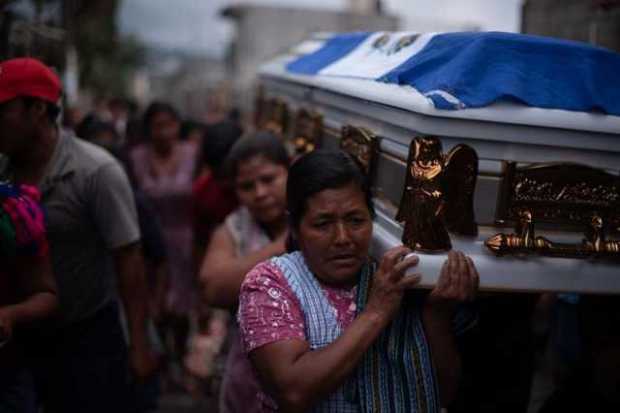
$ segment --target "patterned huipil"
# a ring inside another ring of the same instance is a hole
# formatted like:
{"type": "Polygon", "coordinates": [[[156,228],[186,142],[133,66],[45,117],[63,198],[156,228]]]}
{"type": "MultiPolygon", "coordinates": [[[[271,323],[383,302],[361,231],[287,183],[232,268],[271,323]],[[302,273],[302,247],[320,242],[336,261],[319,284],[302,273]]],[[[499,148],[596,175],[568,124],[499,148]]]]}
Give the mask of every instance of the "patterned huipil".
{"type": "MultiPolygon", "coordinates": [[[[307,266],[302,253],[295,252],[268,260],[256,266],[245,278],[240,295],[239,320],[241,336],[247,353],[271,343],[287,340],[300,340],[308,342],[312,351],[324,347],[335,341],[350,325],[358,314],[364,310],[368,297],[369,285],[375,269],[373,264],[365,264],[360,272],[359,284],[351,289],[334,288],[320,283],[307,266]]],[[[421,307],[424,302],[422,293],[405,296],[401,310],[367,351],[357,368],[342,386],[311,408],[311,412],[358,412],[362,413],[391,412],[417,412],[424,413],[439,412],[436,382],[429,343],[426,338],[421,317],[421,307]]],[[[459,310],[453,321],[454,334],[460,335],[474,325],[476,318],[466,311],[459,310]]],[[[273,412],[278,410],[278,405],[263,392],[263,412],[273,412]]]]}
{"type": "MultiPolygon", "coordinates": [[[[242,339],[247,353],[271,342],[293,339],[307,341],[312,350],[324,347],[335,341],[352,322],[356,313],[356,288],[347,289],[330,287],[319,283],[307,266],[300,251],[273,258],[258,265],[247,275],[241,290],[239,317],[242,339]]],[[[352,402],[355,390],[355,383],[352,379],[313,408],[312,412],[355,412],[359,411],[356,403],[352,402]]],[[[275,401],[262,392],[263,412],[273,412],[278,410],[275,401]]]]}
{"type": "MultiPolygon", "coordinates": [[[[311,350],[318,350],[334,342],[342,333],[343,329],[337,318],[337,309],[331,304],[317,279],[307,266],[301,252],[296,252],[279,257],[274,258],[270,261],[280,269],[291,289],[297,298],[304,316],[306,337],[310,346],[311,350]]],[[[310,411],[318,413],[339,412],[343,413],[358,412],[358,406],[354,399],[356,381],[350,377],[341,387],[314,406],[310,411]]]]}

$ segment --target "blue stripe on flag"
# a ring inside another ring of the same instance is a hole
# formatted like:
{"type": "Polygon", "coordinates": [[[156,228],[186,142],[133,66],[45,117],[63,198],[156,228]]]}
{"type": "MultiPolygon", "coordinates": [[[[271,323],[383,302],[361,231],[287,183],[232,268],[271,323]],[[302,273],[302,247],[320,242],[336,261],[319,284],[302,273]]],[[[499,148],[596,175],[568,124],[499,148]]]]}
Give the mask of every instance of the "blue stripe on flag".
{"type": "MultiPolygon", "coordinates": [[[[383,82],[410,85],[422,93],[441,90],[457,98],[464,107],[484,107],[496,101],[517,101],[531,106],[579,111],[600,111],[620,117],[620,100],[618,96],[620,89],[620,54],[584,43],[536,36],[495,32],[485,33],[453,33],[437,35],[418,53],[393,70],[376,79],[383,82]]],[[[459,104],[448,101],[438,93],[432,93],[427,96],[432,99],[436,107],[442,109],[459,109],[459,104]]]]}
{"type": "Polygon", "coordinates": [[[336,61],[345,56],[357,47],[372,34],[368,32],[358,32],[354,33],[340,34],[329,39],[319,50],[303,56],[290,63],[286,66],[287,71],[299,74],[312,75],[316,74],[321,70],[336,61]]]}

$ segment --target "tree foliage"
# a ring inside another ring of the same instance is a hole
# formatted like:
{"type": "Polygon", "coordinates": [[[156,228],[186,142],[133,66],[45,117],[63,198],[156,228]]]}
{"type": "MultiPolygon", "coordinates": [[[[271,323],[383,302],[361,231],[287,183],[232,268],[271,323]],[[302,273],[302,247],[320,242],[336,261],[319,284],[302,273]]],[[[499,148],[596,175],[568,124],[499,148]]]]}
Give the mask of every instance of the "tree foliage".
{"type": "MultiPolygon", "coordinates": [[[[135,69],[143,64],[146,53],[145,49],[135,37],[121,38],[117,28],[117,15],[123,0],[0,0],[0,11],[4,12],[8,6],[22,5],[33,11],[30,15],[19,16],[21,27],[26,27],[32,40],[9,47],[8,40],[12,29],[4,24],[6,19],[2,19],[2,57],[12,57],[25,55],[37,57],[60,70],[64,70],[66,52],[68,48],[74,48],[78,56],[80,86],[98,95],[124,96],[127,92],[131,76],[135,69]],[[64,30],[64,40],[56,40],[41,34],[47,28],[64,30]]],[[[18,20],[12,19],[11,25],[18,20]]]]}
{"type": "Polygon", "coordinates": [[[71,40],[77,49],[80,65],[80,73],[81,85],[100,95],[126,95],[132,72],[143,63],[145,56],[145,49],[136,38],[130,37],[120,38],[117,28],[117,17],[121,0],[72,0],[69,9],[65,9],[66,23],[70,31],[71,40]]]}

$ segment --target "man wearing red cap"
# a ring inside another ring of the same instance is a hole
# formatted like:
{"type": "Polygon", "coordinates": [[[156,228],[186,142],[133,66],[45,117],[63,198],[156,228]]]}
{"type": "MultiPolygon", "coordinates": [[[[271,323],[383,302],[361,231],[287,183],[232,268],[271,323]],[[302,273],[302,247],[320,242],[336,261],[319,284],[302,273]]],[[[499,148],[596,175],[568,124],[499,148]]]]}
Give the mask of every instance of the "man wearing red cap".
{"type": "Polygon", "coordinates": [[[0,167],[0,176],[13,182],[34,185],[39,188],[47,215],[48,233],[54,274],[58,284],[60,305],[57,317],[29,334],[28,350],[38,394],[47,411],[62,412],[121,412],[128,409],[128,362],[137,378],[145,377],[153,371],[154,363],[148,351],[146,332],[146,289],[137,218],[132,192],[127,177],[118,163],[102,149],[59,131],[56,122],[62,85],[53,71],[36,59],[20,58],[0,63],[0,152],[8,157],[6,165],[0,167]],[[129,350],[124,338],[119,319],[117,300],[118,294],[124,304],[129,324],[129,350]]]}

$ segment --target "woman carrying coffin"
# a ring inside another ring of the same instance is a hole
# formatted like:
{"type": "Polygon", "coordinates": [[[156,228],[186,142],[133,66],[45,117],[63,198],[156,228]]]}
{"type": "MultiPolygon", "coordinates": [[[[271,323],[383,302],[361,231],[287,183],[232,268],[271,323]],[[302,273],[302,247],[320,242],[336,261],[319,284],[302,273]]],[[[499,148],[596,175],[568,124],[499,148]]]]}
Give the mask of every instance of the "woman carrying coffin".
{"type": "Polygon", "coordinates": [[[263,411],[369,412],[437,412],[454,398],[458,385],[461,363],[456,349],[455,330],[459,328],[457,304],[472,300],[478,287],[478,274],[471,260],[459,252],[451,252],[443,267],[436,287],[429,293],[409,291],[419,283],[420,277],[404,274],[419,261],[406,247],[401,246],[388,250],[377,265],[371,261],[368,254],[372,233],[373,206],[367,181],[355,162],[346,153],[316,151],[299,159],[291,168],[287,185],[287,198],[291,236],[290,253],[261,263],[248,274],[241,288],[239,316],[243,343],[262,385],[263,411]]]}

